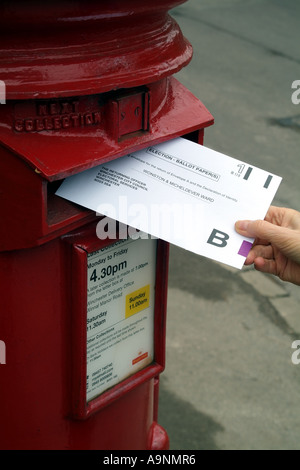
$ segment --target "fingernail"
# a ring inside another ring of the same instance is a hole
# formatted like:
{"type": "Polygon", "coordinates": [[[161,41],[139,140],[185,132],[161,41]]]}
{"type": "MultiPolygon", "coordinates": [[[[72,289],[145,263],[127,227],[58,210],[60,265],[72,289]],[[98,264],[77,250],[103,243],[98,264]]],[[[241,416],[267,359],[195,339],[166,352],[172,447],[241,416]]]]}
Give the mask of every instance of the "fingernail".
{"type": "Polygon", "coordinates": [[[247,231],[248,225],[249,225],[249,221],[237,221],[236,224],[236,228],[240,231],[247,231]]]}

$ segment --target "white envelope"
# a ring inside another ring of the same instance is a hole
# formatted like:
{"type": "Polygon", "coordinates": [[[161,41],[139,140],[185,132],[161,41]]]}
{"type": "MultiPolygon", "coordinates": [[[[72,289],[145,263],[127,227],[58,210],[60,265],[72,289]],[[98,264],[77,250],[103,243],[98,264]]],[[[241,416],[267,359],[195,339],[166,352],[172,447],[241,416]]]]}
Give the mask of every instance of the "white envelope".
{"type": "MultiPolygon", "coordinates": [[[[263,219],[276,193],[281,181],[281,177],[182,138],[178,138],[125,156],[70,177],[63,182],[55,194],[109,217],[100,221],[97,227],[97,234],[101,239],[108,236],[108,224],[112,225],[116,220],[132,227],[124,236],[146,237],[145,233],[162,239],[195,253],[241,269],[254,240],[241,237],[234,229],[235,221],[242,219],[263,219]]],[[[110,226],[110,234],[115,233],[110,226]]]]}

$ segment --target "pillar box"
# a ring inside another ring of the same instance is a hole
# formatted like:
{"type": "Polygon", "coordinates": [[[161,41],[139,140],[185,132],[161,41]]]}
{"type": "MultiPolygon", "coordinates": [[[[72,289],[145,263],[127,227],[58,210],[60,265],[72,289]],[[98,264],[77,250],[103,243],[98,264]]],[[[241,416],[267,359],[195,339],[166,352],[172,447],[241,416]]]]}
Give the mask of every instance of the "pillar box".
{"type": "Polygon", "coordinates": [[[0,368],[0,449],[167,449],[169,445],[168,433],[158,423],[159,377],[165,366],[165,338],[168,260],[168,244],[162,240],[120,239],[98,240],[96,231],[99,215],[56,196],[55,192],[65,177],[143,148],[180,136],[202,143],[204,130],[213,123],[213,118],[200,101],[173,76],[191,60],[193,49],[168,11],[185,0],[112,0],[100,2],[66,0],[41,3],[24,1],[2,2],[1,11],[0,80],[5,84],[6,96],[0,105],[0,286],[1,294],[0,338],[5,346],[5,361],[0,368]]]}

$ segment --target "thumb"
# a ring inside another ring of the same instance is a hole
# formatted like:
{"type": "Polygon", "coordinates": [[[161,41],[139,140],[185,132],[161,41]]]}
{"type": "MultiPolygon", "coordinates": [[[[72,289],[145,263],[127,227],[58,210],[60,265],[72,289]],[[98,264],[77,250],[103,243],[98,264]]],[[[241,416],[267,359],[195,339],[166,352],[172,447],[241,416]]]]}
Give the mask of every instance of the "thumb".
{"type": "MultiPolygon", "coordinates": [[[[240,234],[252,238],[258,238],[266,240],[272,242],[274,236],[278,237],[281,233],[281,231],[285,229],[263,220],[250,221],[248,220],[236,221],[235,227],[236,231],[240,234]]],[[[282,237],[286,237],[286,231],[284,235],[282,232],[282,237]]]]}

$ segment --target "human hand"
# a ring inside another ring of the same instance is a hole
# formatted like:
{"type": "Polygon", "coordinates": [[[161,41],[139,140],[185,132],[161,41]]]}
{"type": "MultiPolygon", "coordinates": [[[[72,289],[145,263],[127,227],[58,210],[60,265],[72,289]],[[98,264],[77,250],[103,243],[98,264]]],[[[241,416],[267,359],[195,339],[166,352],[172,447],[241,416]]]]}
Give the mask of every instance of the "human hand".
{"type": "Polygon", "coordinates": [[[300,285],[300,213],[292,209],[282,208],[271,206],[264,220],[250,221],[245,220],[236,222],[235,228],[238,233],[246,237],[255,238],[254,244],[246,259],[245,264],[249,265],[254,263],[255,268],[259,271],[271,274],[278,276],[281,280],[300,285]]]}

